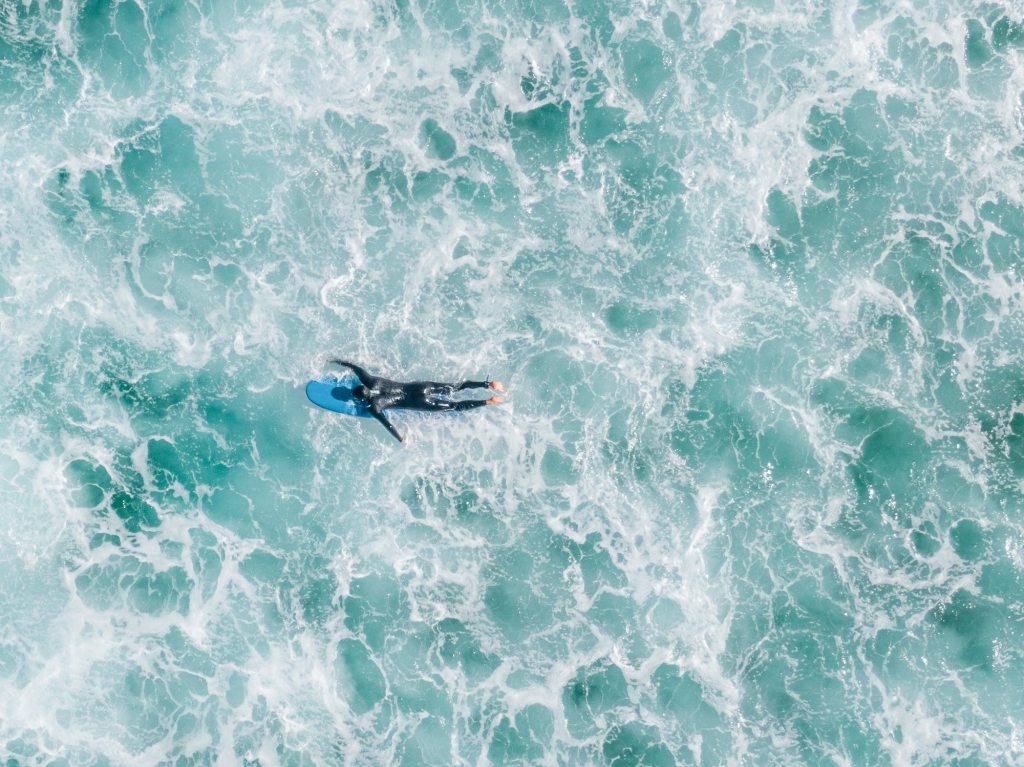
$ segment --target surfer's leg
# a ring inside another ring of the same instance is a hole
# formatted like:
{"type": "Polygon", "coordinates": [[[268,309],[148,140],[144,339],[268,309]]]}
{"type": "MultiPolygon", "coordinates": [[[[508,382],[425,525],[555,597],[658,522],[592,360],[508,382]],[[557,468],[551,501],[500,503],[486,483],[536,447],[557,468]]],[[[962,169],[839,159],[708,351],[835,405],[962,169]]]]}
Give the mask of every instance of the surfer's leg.
{"type": "Polygon", "coordinates": [[[501,392],[505,391],[503,384],[499,381],[464,381],[455,385],[455,390],[461,390],[475,388],[489,388],[501,392]]]}
{"type": "Polygon", "coordinates": [[[469,400],[452,403],[450,410],[459,411],[469,410],[488,405],[494,405],[503,402],[503,398],[495,396],[487,400],[469,400]]]}

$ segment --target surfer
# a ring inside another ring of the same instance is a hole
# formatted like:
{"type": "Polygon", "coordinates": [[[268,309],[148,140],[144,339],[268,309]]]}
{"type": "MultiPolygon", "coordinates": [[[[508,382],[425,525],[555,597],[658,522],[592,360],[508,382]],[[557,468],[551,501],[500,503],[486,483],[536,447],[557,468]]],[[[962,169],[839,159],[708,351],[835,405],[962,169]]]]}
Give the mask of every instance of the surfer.
{"type": "Polygon", "coordinates": [[[361,383],[352,392],[354,398],[366,404],[371,414],[400,442],[405,441],[384,414],[385,410],[395,408],[433,412],[442,411],[464,411],[487,405],[499,404],[504,400],[498,396],[493,396],[486,400],[471,400],[453,401],[452,397],[456,391],[475,388],[485,388],[504,393],[504,385],[499,381],[464,381],[457,383],[442,383],[423,381],[404,383],[371,375],[358,365],[339,359],[330,359],[331,363],[347,367],[353,371],[361,383]]]}

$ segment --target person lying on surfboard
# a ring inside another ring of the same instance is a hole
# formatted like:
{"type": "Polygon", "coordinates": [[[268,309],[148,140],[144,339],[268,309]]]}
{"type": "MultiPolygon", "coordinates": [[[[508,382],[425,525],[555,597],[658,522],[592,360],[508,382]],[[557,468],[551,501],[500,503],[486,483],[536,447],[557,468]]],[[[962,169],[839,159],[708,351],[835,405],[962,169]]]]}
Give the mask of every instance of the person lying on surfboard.
{"type": "Polygon", "coordinates": [[[405,441],[384,414],[385,410],[395,408],[434,412],[441,411],[464,411],[487,405],[494,405],[502,402],[503,398],[495,395],[486,400],[469,400],[455,401],[451,399],[455,392],[475,388],[486,388],[499,392],[506,391],[501,381],[464,381],[457,383],[442,383],[423,381],[404,383],[371,375],[358,365],[339,359],[330,359],[331,363],[347,367],[354,372],[361,384],[353,389],[353,397],[367,406],[371,414],[400,442],[405,441]]]}

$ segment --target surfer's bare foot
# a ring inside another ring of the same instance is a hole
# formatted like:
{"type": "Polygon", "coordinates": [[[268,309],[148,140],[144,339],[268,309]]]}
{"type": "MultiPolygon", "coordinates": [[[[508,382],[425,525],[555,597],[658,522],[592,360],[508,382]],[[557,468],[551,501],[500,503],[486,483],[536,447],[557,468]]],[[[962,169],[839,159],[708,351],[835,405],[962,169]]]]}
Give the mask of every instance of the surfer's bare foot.
{"type": "Polygon", "coordinates": [[[496,380],[489,383],[489,388],[496,391],[500,392],[504,392],[505,388],[502,382],[496,380]]]}
{"type": "Polygon", "coordinates": [[[502,403],[504,401],[502,397],[494,396],[487,400],[486,403],[488,405],[494,405],[502,403]]]}

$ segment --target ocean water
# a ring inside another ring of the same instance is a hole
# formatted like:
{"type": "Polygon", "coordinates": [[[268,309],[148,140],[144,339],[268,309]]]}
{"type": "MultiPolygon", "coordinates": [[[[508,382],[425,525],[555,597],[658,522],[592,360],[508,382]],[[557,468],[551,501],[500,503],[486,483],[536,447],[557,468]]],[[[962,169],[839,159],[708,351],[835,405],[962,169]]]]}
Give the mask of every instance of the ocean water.
{"type": "Polygon", "coordinates": [[[762,0],[710,2],[609,0],[0,0],[0,757],[5,765],[615,765],[1024,765],[1024,8],[1015,0],[762,0]],[[501,378],[510,390],[506,404],[452,417],[395,416],[411,443],[399,446],[378,424],[311,408],[302,387],[338,354],[392,378],[501,378]]]}

